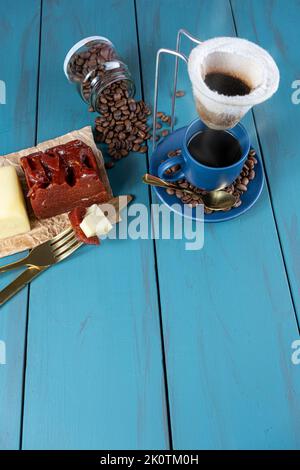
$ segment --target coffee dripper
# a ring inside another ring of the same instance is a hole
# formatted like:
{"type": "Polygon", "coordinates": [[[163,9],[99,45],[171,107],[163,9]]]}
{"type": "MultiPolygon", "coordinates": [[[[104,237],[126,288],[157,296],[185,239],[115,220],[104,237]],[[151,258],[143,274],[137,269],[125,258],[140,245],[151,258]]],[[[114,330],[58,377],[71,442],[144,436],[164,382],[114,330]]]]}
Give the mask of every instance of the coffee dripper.
{"type": "Polygon", "coordinates": [[[177,34],[176,50],[162,48],[158,50],[156,60],[153,120],[153,151],[156,146],[155,140],[157,117],[158,88],[160,60],[163,54],[175,55],[175,65],[173,87],[171,115],[171,133],[174,129],[175,106],[179,58],[187,64],[188,71],[192,86],[196,109],[201,119],[208,127],[218,130],[223,130],[233,128],[253,106],[270,98],[277,90],[279,83],[279,71],[275,62],[268,52],[259,46],[247,40],[234,37],[218,37],[203,42],[184,29],[180,29],[177,34]],[[250,93],[245,95],[227,96],[211,89],[205,82],[205,76],[212,71],[235,76],[249,85],[250,93]],[[180,51],[182,35],[186,37],[196,45],[188,57],[180,51]]]}

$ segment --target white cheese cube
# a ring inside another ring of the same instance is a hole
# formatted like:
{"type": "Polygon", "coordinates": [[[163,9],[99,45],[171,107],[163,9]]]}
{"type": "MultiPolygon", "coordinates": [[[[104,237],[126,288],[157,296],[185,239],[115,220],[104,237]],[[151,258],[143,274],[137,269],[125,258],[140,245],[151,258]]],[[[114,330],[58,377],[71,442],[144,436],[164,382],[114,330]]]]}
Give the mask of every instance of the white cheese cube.
{"type": "Polygon", "coordinates": [[[26,209],[24,198],[19,180],[15,168],[11,166],[0,167],[0,239],[1,239],[30,231],[30,225],[26,209]]]}
{"type": "Polygon", "coordinates": [[[80,225],[80,227],[84,233],[87,237],[91,237],[97,235],[99,238],[101,235],[105,235],[113,228],[110,222],[98,205],[94,204],[88,209],[84,218],[80,225]]]}

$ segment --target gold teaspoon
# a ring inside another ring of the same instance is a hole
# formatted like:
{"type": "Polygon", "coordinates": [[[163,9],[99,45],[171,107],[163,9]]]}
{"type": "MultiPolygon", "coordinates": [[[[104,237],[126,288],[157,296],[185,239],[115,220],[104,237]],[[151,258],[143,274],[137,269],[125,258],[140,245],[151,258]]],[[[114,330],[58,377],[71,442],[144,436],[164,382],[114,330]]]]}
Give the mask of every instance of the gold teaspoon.
{"type": "MultiPolygon", "coordinates": [[[[200,196],[205,206],[209,209],[216,211],[218,211],[232,208],[236,201],[236,197],[232,195],[223,190],[214,190],[200,196]]],[[[175,190],[179,190],[187,194],[195,195],[199,196],[199,194],[189,189],[181,188],[176,185],[176,184],[162,180],[162,179],[155,176],[146,173],[143,177],[143,182],[150,185],[158,187],[166,188],[170,188],[175,190]]]]}

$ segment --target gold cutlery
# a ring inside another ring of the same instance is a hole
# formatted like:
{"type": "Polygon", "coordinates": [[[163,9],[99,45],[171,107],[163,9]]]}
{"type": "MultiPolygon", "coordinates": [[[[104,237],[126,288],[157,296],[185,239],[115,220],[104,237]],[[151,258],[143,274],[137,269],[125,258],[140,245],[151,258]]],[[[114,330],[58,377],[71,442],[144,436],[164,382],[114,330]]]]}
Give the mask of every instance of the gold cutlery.
{"type": "MultiPolygon", "coordinates": [[[[35,278],[52,265],[62,261],[76,251],[83,243],[77,239],[72,227],[71,226],[53,238],[32,249],[26,257],[9,264],[0,267],[0,273],[15,269],[22,267],[28,267],[22,273],[7,286],[0,291],[0,306],[1,306],[35,278]]],[[[130,195],[124,195],[112,199],[107,203],[101,206],[104,208],[110,205],[115,209],[111,212],[106,215],[112,224],[118,223],[121,220],[120,215],[121,210],[127,206],[134,198],[130,195]]]]}
{"type": "Polygon", "coordinates": [[[28,268],[22,273],[7,286],[0,291],[0,306],[1,306],[47,268],[65,259],[77,250],[83,243],[77,239],[72,228],[70,227],[55,237],[51,240],[47,241],[31,250],[28,256],[22,259],[4,266],[0,268],[0,272],[3,272],[25,266],[28,268]]]}
{"type": "Polygon", "coordinates": [[[206,208],[216,211],[219,211],[232,208],[236,201],[236,197],[232,195],[223,190],[218,190],[210,191],[205,194],[200,194],[193,191],[185,188],[181,188],[176,184],[165,181],[155,176],[146,173],[143,177],[143,182],[153,186],[165,188],[165,189],[170,188],[175,190],[179,190],[187,194],[200,196],[206,208]]]}

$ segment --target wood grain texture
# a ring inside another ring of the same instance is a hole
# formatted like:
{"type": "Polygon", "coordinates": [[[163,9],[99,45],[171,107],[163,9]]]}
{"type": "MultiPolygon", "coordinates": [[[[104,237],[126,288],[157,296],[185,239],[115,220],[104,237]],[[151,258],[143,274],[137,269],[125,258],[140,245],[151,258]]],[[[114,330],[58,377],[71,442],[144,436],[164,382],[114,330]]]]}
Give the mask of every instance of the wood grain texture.
{"type": "Polygon", "coordinates": [[[281,240],[294,300],[300,323],[300,219],[299,210],[300,188],[299,182],[300,174],[299,156],[300,152],[300,140],[299,136],[300,120],[300,104],[292,103],[292,94],[296,91],[291,84],[296,80],[300,80],[300,56],[299,52],[300,36],[299,24],[300,10],[300,1],[292,0],[286,2],[279,0],[262,2],[255,0],[239,2],[234,0],[232,4],[239,35],[259,43],[271,53],[277,63],[280,70],[281,78],[279,90],[272,100],[254,109],[255,118],[260,131],[260,137],[268,173],[274,210],[281,240]]]}
{"type": "MultiPolygon", "coordinates": [[[[65,262],[48,270],[31,285],[23,443],[24,449],[113,449],[168,448],[168,436],[156,286],[154,266],[153,245],[151,241],[107,240],[98,248],[85,247],[65,262]]],[[[107,36],[115,43],[120,53],[128,63],[135,79],[139,96],[140,89],[136,31],[133,1],[55,0],[44,2],[42,30],[38,132],[39,141],[58,135],[93,121],[85,105],[65,78],[62,67],[65,54],[72,45],[81,38],[97,34],[107,36]]],[[[110,172],[111,183],[116,194],[134,194],[138,202],[148,204],[148,190],[138,182],[146,168],[146,156],[132,155],[110,172]]]]}
{"type": "MultiPolygon", "coordinates": [[[[22,14],[17,14],[23,4],[22,0],[13,1],[3,0],[0,4],[0,38],[1,42],[0,55],[0,80],[4,81],[6,86],[6,104],[0,104],[0,154],[2,155],[34,144],[35,140],[36,108],[36,91],[38,64],[40,0],[28,0],[22,14]]],[[[0,449],[18,449],[20,437],[24,354],[27,308],[27,289],[25,289],[0,310],[0,340],[6,342],[6,365],[0,365],[0,449]]],[[[0,288],[8,283],[16,276],[16,272],[1,274],[0,288]]],[[[1,265],[13,261],[17,257],[11,257],[7,259],[1,259],[1,265]]]]}
{"type": "MultiPolygon", "coordinates": [[[[300,448],[299,430],[300,422],[299,402],[300,396],[300,372],[291,362],[291,342],[299,336],[267,189],[261,199],[246,215],[230,222],[205,226],[205,246],[200,252],[186,252],[182,240],[157,241],[158,268],[165,342],[173,440],[175,449],[243,449],[300,448]]],[[[138,24],[142,61],[142,73],[146,100],[153,100],[155,52],[159,47],[175,47],[177,29],[183,27],[203,40],[214,36],[235,35],[231,11],[229,3],[221,0],[206,1],[182,0],[137,0],[138,24]]],[[[185,125],[196,115],[185,65],[181,65],[178,88],[186,91],[188,95],[177,100],[178,127],[185,125]]],[[[173,61],[169,58],[163,62],[159,110],[169,112],[173,61]]],[[[251,114],[243,121],[251,135],[253,146],[259,148],[251,114]]],[[[266,22],[263,26],[258,7],[255,15],[261,29],[270,27],[266,22]]],[[[269,121],[261,122],[262,131],[268,129],[269,121]]],[[[274,105],[266,104],[271,114],[274,105]]]]}

